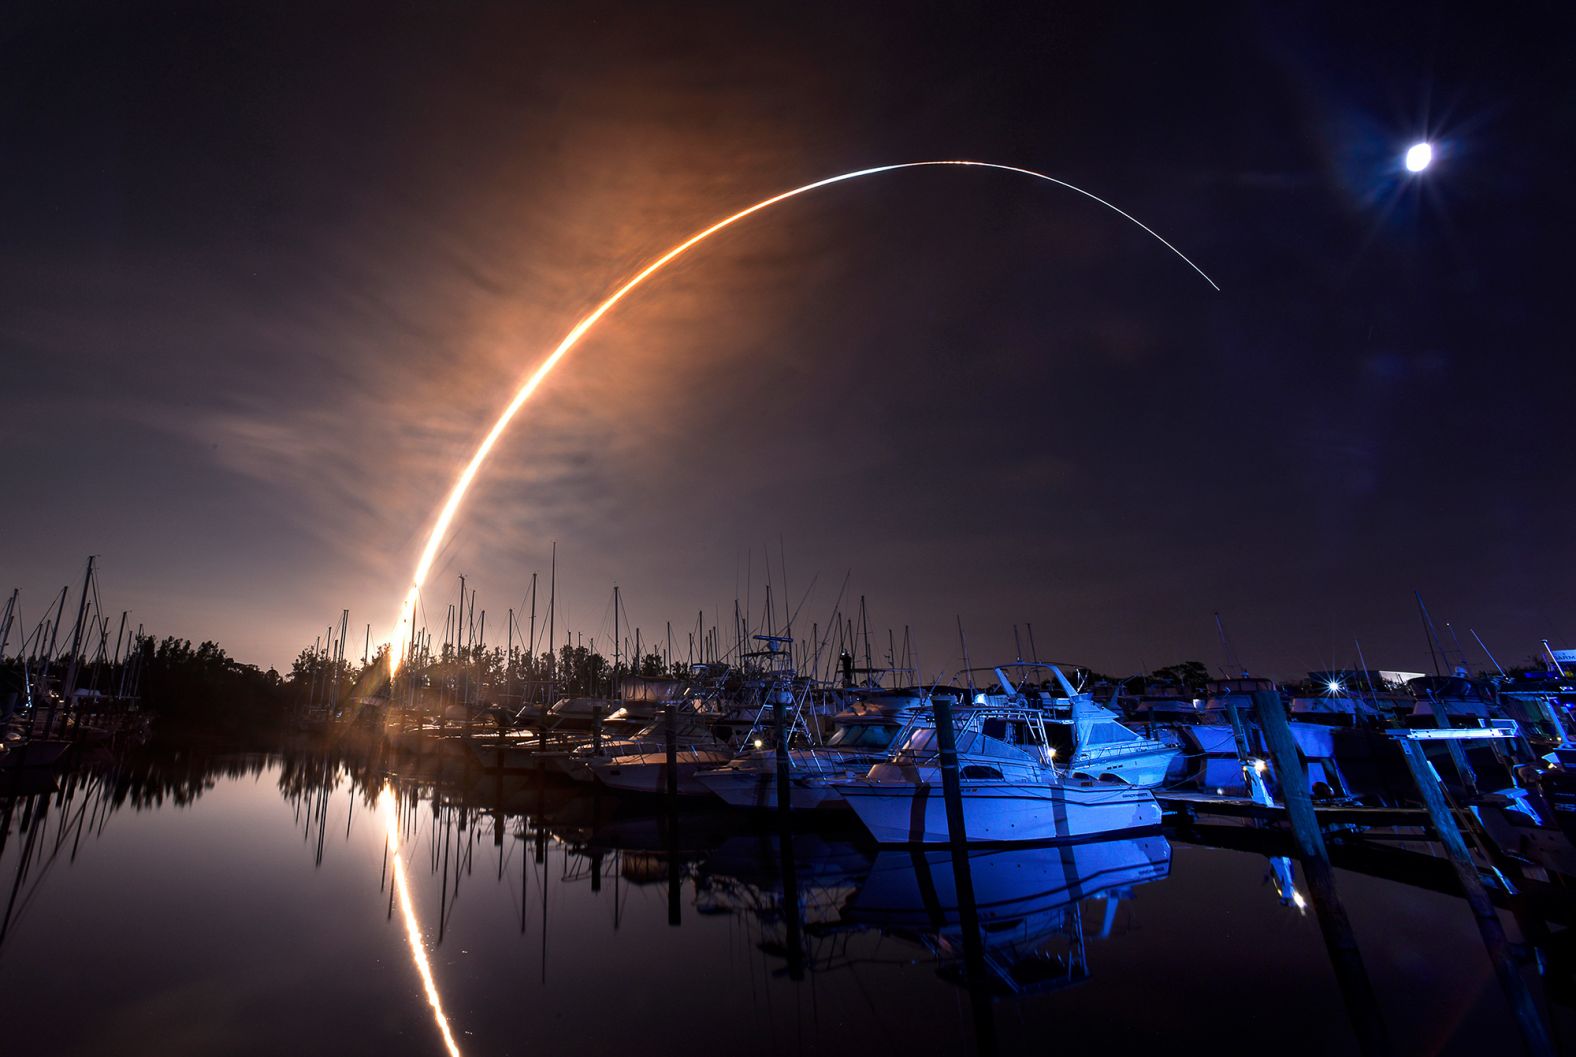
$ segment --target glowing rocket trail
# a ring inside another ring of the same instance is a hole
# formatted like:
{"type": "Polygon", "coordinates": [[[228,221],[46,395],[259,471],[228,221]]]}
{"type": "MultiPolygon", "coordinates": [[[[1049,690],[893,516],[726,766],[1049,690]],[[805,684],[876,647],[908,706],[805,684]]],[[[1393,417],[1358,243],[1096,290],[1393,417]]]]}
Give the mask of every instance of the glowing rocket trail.
{"type": "Polygon", "coordinates": [[[885,165],[833,176],[777,194],[718,221],[675,246],[634,275],[576,324],[516,392],[457,478],[437,516],[416,567],[389,646],[391,674],[399,669],[411,633],[414,610],[421,588],[454,519],[479,470],[508,426],[549,373],[595,324],[627,294],[679,256],[712,235],[756,213],[791,198],[833,184],[897,170],[939,166],[963,166],[1004,171],[1040,179],[1075,192],[1119,214],[1164,245],[1218,291],[1219,287],[1192,261],[1152,229],[1112,203],[1070,183],[1032,170],[988,162],[961,160],[934,160],[885,165]]]}

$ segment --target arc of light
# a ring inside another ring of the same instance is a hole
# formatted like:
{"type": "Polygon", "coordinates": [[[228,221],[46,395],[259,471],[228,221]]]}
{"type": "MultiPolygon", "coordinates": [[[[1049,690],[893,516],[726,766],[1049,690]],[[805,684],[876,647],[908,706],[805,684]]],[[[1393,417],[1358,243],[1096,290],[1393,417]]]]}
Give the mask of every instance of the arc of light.
{"type": "Polygon", "coordinates": [[[883,165],[832,176],[779,193],[724,218],[674,246],[635,274],[577,323],[518,389],[458,476],[438,514],[419,559],[389,645],[390,673],[395,673],[402,662],[417,597],[453,521],[478,472],[511,422],[543,381],[583,336],[630,292],[682,254],[719,231],[783,201],[820,188],[868,176],[905,169],[942,166],[976,167],[1019,174],[1052,183],[1077,193],[1119,214],[1161,243],[1219,292],[1219,286],[1193,261],[1147,225],[1109,201],[1066,181],[1029,169],[1002,164],[967,160],[932,160],[883,165]]]}
{"type": "Polygon", "coordinates": [[[461,1052],[444,1011],[441,998],[426,951],[419,922],[410,893],[408,880],[401,850],[397,802],[386,783],[378,798],[380,806],[386,814],[386,831],[392,862],[392,879],[413,963],[422,982],[425,996],[449,1057],[461,1057],[461,1052]]]}

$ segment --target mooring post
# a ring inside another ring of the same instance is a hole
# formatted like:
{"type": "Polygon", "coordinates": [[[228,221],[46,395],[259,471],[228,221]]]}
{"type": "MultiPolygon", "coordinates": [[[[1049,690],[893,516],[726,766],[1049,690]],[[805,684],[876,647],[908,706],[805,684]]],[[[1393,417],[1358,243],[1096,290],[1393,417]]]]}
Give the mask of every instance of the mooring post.
{"type": "Polygon", "coordinates": [[[790,761],[786,717],[787,706],[785,699],[788,693],[779,687],[772,690],[773,700],[773,721],[775,741],[776,787],[777,804],[780,810],[787,811],[791,805],[790,761]]]}
{"type": "Polygon", "coordinates": [[[789,800],[784,790],[785,771],[779,771],[777,814],[779,846],[779,858],[788,976],[791,981],[801,981],[804,976],[803,923],[789,800]]]}
{"type": "Polygon", "coordinates": [[[1233,730],[1234,740],[1242,772],[1245,791],[1257,802],[1266,806],[1274,806],[1274,802],[1263,779],[1261,770],[1253,761],[1253,755],[1246,728],[1239,709],[1228,694],[1226,701],[1226,711],[1233,730]]]}
{"type": "Polygon", "coordinates": [[[666,793],[668,797],[670,810],[674,810],[678,793],[676,722],[676,715],[673,703],[669,702],[664,706],[665,718],[665,751],[666,793]]]}
{"type": "Polygon", "coordinates": [[[1404,736],[1400,738],[1404,755],[1436,834],[1453,865],[1477,924],[1497,977],[1519,1027],[1526,1052],[1533,1057],[1552,1057],[1555,1050],[1546,1026],[1512,956],[1504,929],[1446,798],[1441,778],[1414,737],[1404,736]]]}
{"type": "MultiPolygon", "coordinates": [[[[983,1057],[990,1057],[997,1052],[993,1017],[985,976],[984,944],[981,936],[967,844],[967,836],[962,801],[955,732],[949,696],[937,695],[930,700],[937,733],[936,740],[951,859],[963,946],[966,981],[974,1017],[979,1050],[983,1057]]],[[[930,869],[921,852],[916,852],[923,870],[930,869]]]]}
{"type": "MultiPolygon", "coordinates": [[[[931,702],[936,728],[936,739],[944,805],[950,843],[955,852],[966,851],[967,837],[962,804],[955,733],[951,709],[951,699],[946,695],[934,695],[931,702]]],[[[968,894],[971,902],[973,894],[971,889],[968,894]]]]}
{"type": "Polygon", "coordinates": [[[678,787],[676,721],[676,711],[674,703],[670,701],[664,705],[665,723],[666,820],[668,852],[668,925],[678,928],[682,922],[681,900],[682,870],[679,856],[678,787]]]}
{"type": "Polygon", "coordinates": [[[1338,895],[1327,851],[1308,789],[1307,778],[1279,691],[1254,691],[1253,702],[1280,786],[1280,795],[1288,817],[1314,909],[1359,1045],[1365,1054],[1376,1055],[1392,1052],[1388,1034],[1348,917],[1338,895]]]}

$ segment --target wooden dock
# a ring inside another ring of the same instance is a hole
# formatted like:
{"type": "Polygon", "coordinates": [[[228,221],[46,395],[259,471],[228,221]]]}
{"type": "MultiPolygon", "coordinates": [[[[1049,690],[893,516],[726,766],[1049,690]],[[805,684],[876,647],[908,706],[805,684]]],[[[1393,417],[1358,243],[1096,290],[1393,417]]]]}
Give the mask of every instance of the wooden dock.
{"type": "MultiPolygon", "coordinates": [[[[1281,805],[1265,805],[1246,797],[1228,796],[1198,792],[1170,791],[1156,793],[1156,798],[1167,815],[1189,819],[1220,818],[1248,819],[1290,826],[1286,808],[1281,805]]],[[[1366,807],[1346,805],[1315,805],[1314,812],[1321,828],[1338,827],[1427,827],[1429,814],[1424,808],[1402,807],[1366,807]]]]}

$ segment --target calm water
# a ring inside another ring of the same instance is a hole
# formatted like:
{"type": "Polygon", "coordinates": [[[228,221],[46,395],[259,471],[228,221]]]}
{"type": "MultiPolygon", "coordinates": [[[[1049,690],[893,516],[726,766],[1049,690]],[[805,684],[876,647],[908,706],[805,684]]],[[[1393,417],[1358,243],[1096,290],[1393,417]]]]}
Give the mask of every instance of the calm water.
{"type": "MultiPolygon", "coordinates": [[[[970,856],[978,927],[957,900],[955,865],[947,854],[877,853],[847,826],[785,832],[770,821],[686,810],[675,827],[661,810],[534,782],[437,781],[313,755],[204,757],[185,753],[61,781],[54,793],[12,786],[0,856],[5,922],[0,948],[0,1033],[6,1054],[445,1054],[447,1046],[433,998],[463,1054],[622,1054],[1035,1053],[1088,1045],[1098,1052],[1238,1050],[1289,1053],[1360,1052],[1315,916],[1280,900],[1265,855],[1186,844],[1167,836],[970,856]]],[[[1519,1053],[1518,1037],[1465,901],[1418,886],[1342,870],[1337,879],[1377,1001],[1399,1053],[1519,1053]]],[[[1560,1039],[1574,1039],[1568,962],[1557,938],[1525,974],[1560,1039]]]]}

